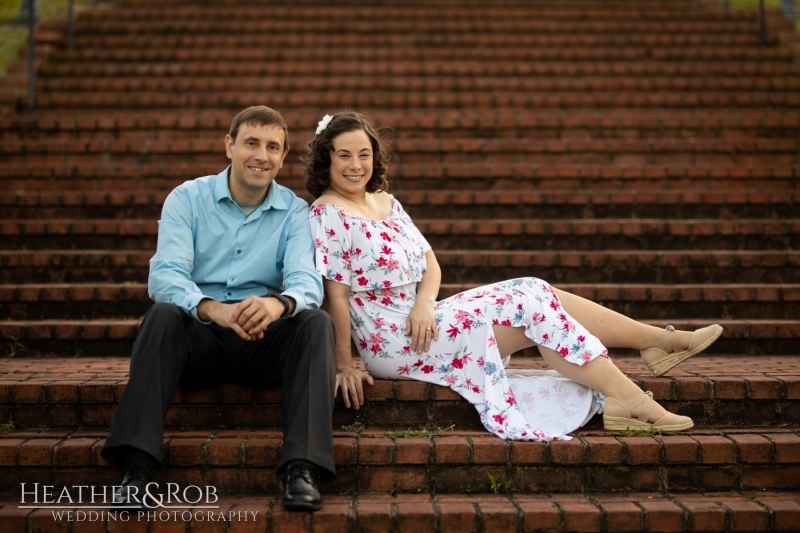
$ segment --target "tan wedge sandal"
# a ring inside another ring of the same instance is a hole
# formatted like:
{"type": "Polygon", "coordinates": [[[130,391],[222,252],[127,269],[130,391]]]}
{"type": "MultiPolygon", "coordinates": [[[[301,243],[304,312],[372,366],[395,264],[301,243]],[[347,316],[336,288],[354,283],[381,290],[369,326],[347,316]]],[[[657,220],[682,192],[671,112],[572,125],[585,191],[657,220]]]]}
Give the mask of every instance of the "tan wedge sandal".
{"type": "Polygon", "coordinates": [[[641,430],[658,430],[668,432],[675,432],[692,428],[694,424],[691,418],[674,414],[669,412],[653,424],[648,422],[654,403],[652,392],[648,391],[638,395],[624,404],[609,396],[603,408],[603,415],[604,429],[612,431],[641,430]],[[638,418],[633,418],[630,411],[644,402],[638,418]]]}
{"type": "Polygon", "coordinates": [[[719,338],[723,330],[721,326],[715,324],[710,326],[696,330],[693,334],[688,348],[684,349],[673,326],[669,325],[655,347],[640,351],[643,360],[654,376],[659,376],[664,374],[680,363],[707,348],[719,338]]]}

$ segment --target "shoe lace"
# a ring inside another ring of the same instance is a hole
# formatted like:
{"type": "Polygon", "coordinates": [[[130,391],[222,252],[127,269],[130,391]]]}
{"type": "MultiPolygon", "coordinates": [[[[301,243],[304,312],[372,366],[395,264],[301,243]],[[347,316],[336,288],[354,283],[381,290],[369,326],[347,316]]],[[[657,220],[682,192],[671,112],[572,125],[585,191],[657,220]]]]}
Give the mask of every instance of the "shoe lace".
{"type": "Polygon", "coordinates": [[[149,482],[152,476],[152,469],[144,466],[138,465],[133,465],[126,471],[125,476],[125,480],[129,482],[135,479],[137,479],[145,482],[149,482]]]}
{"type": "Polygon", "coordinates": [[[315,466],[307,463],[303,463],[299,464],[291,465],[287,470],[285,474],[285,484],[296,478],[301,478],[310,483],[313,483],[314,479],[319,478],[319,473],[315,466]]]}

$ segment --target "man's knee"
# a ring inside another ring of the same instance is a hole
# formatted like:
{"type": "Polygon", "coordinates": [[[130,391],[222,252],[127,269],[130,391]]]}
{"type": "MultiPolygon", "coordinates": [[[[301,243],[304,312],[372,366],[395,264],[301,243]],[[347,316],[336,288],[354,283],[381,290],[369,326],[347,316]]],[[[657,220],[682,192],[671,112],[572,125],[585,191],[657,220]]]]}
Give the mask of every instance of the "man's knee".
{"type": "MultiPolygon", "coordinates": [[[[322,344],[329,343],[331,348],[335,348],[335,328],[331,317],[324,311],[315,309],[301,311],[291,320],[297,320],[295,332],[296,337],[304,346],[312,344],[318,347],[322,344]]],[[[328,350],[313,350],[320,353],[314,356],[326,354],[328,350]]]]}
{"type": "Polygon", "coordinates": [[[183,310],[174,304],[163,302],[157,302],[152,306],[150,307],[146,313],[146,317],[152,315],[155,317],[166,319],[170,319],[170,317],[180,317],[185,314],[183,310]]]}
{"type": "Polygon", "coordinates": [[[184,331],[188,321],[192,319],[179,307],[169,303],[158,302],[151,306],[146,313],[140,329],[139,335],[146,335],[159,334],[159,332],[173,332],[184,331]]]}
{"type": "Polygon", "coordinates": [[[297,321],[299,329],[304,330],[308,330],[316,332],[320,334],[324,332],[334,332],[334,326],[331,318],[326,312],[316,309],[309,309],[301,311],[292,319],[297,321]]]}
{"type": "Polygon", "coordinates": [[[143,322],[151,322],[155,325],[168,325],[183,324],[186,313],[179,307],[170,303],[158,302],[149,308],[145,315],[143,322]]]}

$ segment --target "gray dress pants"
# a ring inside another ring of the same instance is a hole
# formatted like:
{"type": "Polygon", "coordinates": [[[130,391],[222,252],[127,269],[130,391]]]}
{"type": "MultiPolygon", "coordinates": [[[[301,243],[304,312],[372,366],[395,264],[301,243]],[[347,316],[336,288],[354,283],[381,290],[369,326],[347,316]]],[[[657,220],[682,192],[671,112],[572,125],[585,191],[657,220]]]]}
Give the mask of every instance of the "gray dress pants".
{"type": "Polygon", "coordinates": [[[332,424],[335,378],[335,331],[330,317],[321,310],[305,310],[290,318],[277,320],[266,329],[263,340],[245,341],[231,330],[198,322],[173,304],[157,303],[148,310],[132,352],[130,377],[112,421],[108,437],[101,453],[104,459],[116,468],[122,468],[130,446],[137,448],[153,456],[161,467],[163,444],[163,421],[179,384],[189,389],[201,389],[231,383],[257,388],[282,387],[284,439],[277,469],[280,474],[287,462],[296,459],[304,459],[319,467],[322,481],[336,477],[333,457],[332,424]]]}

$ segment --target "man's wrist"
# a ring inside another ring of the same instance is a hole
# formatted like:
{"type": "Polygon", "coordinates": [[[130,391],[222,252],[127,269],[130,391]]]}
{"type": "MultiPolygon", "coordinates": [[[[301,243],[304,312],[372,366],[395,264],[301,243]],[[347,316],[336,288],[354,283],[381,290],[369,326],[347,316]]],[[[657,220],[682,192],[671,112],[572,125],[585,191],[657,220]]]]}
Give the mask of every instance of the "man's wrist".
{"type": "Polygon", "coordinates": [[[217,302],[215,300],[208,298],[204,298],[197,304],[196,309],[196,313],[198,318],[203,321],[213,321],[210,315],[211,315],[213,307],[217,302]]]}
{"type": "Polygon", "coordinates": [[[284,318],[288,317],[292,315],[295,308],[294,302],[293,298],[277,293],[269,296],[276,299],[283,305],[283,310],[279,318],[284,318]]]}

